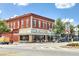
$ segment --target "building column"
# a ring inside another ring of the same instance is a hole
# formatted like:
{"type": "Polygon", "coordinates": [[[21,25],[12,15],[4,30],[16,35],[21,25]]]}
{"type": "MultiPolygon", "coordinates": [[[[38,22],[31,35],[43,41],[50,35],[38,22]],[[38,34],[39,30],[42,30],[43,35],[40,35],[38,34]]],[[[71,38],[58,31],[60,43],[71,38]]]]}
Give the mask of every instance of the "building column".
{"type": "Polygon", "coordinates": [[[31,21],[31,29],[32,27],[32,21],[33,17],[32,16],[30,17],[31,21]]]}
{"type": "Polygon", "coordinates": [[[48,40],[48,36],[46,34],[45,36],[45,42],[49,41],[48,40]]]}
{"type": "Polygon", "coordinates": [[[33,42],[33,38],[32,35],[29,35],[29,42],[33,42]]]}

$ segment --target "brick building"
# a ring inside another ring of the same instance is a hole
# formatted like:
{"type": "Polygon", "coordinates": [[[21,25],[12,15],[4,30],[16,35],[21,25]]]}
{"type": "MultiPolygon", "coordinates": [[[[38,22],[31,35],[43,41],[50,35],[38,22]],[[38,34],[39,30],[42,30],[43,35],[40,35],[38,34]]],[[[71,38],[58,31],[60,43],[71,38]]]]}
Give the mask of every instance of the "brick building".
{"type": "Polygon", "coordinates": [[[48,35],[49,36],[51,32],[51,28],[52,29],[54,24],[54,20],[46,17],[41,16],[36,14],[30,13],[26,14],[25,14],[21,16],[17,16],[13,18],[8,18],[10,19],[6,20],[8,26],[11,30],[13,34],[13,35],[17,35],[19,38],[15,40],[19,40],[21,42],[30,42],[43,41],[49,41],[48,35]]]}

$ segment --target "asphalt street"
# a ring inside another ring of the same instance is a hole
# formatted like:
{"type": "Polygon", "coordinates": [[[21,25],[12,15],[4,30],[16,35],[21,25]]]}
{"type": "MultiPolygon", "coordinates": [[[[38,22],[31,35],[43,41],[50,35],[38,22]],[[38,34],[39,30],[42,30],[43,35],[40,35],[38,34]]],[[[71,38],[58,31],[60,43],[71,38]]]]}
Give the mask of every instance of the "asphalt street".
{"type": "Polygon", "coordinates": [[[79,52],[73,52],[65,51],[61,50],[63,51],[57,50],[43,50],[29,49],[17,49],[7,48],[3,49],[4,48],[0,49],[0,55],[3,56],[79,56],[79,52]]]}
{"type": "MultiPolygon", "coordinates": [[[[79,49],[76,50],[76,49],[69,49],[69,50],[68,49],[63,49],[63,48],[55,47],[56,44],[52,44],[50,45],[50,44],[47,44],[45,45],[45,44],[42,44],[42,45],[41,44],[36,44],[36,45],[35,44],[27,44],[27,46],[28,48],[25,48],[25,45],[20,45],[20,46],[15,45],[14,46],[12,45],[12,46],[11,45],[9,46],[8,45],[6,46],[4,45],[4,46],[0,46],[0,56],[79,56],[79,49]],[[46,46],[48,45],[48,46],[55,46],[51,48],[50,47],[45,47],[46,46]],[[41,47],[44,47],[44,48],[41,48],[39,47],[41,45],[41,47]],[[30,47],[28,47],[29,45],[30,47]],[[38,48],[39,47],[39,48],[38,48]]],[[[59,44],[58,45],[59,45],[59,44]]]]}

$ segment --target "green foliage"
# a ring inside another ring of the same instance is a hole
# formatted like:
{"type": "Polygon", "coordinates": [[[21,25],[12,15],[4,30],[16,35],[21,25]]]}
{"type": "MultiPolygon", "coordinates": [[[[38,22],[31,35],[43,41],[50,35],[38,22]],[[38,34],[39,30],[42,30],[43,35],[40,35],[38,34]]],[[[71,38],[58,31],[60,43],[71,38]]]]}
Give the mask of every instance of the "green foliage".
{"type": "Polygon", "coordinates": [[[55,23],[53,30],[55,33],[56,34],[63,34],[65,29],[65,24],[60,20],[62,19],[58,18],[55,23]]]}
{"type": "Polygon", "coordinates": [[[7,22],[1,21],[0,22],[0,33],[3,33],[11,31],[10,30],[7,26],[6,23],[7,22]]]}
{"type": "MultiPolygon", "coordinates": [[[[77,26],[79,30],[79,23],[77,26]]],[[[78,29],[78,33],[79,35],[79,31],[78,29]]]]}
{"type": "Polygon", "coordinates": [[[74,27],[71,23],[70,25],[70,33],[73,34],[74,32],[74,27]]]}
{"type": "Polygon", "coordinates": [[[68,46],[79,46],[79,43],[70,43],[68,44],[66,45],[68,46]]]}
{"type": "Polygon", "coordinates": [[[77,26],[79,29],[79,24],[77,26]]]}

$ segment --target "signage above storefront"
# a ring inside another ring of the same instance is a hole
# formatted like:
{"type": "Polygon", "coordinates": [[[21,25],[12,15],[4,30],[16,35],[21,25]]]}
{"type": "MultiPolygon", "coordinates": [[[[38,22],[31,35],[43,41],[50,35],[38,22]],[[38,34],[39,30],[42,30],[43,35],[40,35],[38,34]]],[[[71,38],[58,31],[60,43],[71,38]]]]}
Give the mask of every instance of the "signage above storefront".
{"type": "Polygon", "coordinates": [[[29,28],[27,29],[20,29],[19,32],[20,35],[51,35],[52,32],[48,30],[42,29],[41,29],[31,28],[33,29],[29,28]]]}

